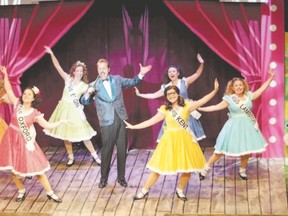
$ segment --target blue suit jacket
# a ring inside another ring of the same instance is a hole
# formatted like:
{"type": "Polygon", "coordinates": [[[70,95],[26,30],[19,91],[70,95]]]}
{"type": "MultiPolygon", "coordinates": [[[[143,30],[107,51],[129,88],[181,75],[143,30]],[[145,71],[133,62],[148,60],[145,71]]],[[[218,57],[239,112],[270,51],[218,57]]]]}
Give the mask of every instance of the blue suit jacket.
{"type": "MultiPolygon", "coordinates": [[[[109,96],[103,84],[103,81],[100,79],[94,81],[89,84],[89,87],[93,87],[95,90],[95,94],[93,98],[95,102],[97,113],[98,118],[100,127],[109,125],[113,124],[114,120],[114,113],[115,111],[122,120],[126,120],[128,117],[123,98],[122,88],[134,87],[139,84],[142,80],[137,76],[132,79],[128,78],[124,78],[118,75],[109,75],[110,82],[112,94],[112,100],[109,96]]],[[[87,105],[91,102],[92,96],[86,99],[83,95],[80,100],[83,105],[87,105]]]]}

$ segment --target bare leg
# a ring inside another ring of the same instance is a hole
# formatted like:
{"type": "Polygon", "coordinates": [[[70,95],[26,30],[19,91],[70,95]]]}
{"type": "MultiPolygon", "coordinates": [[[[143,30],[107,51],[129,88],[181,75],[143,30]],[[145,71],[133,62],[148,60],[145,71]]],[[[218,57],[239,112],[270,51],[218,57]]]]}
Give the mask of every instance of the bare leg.
{"type": "Polygon", "coordinates": [[[16,202],[21,202],[25,200],[26,195],[26,191],[22,181],[19,177],[14,174],[12,174],[12,177],[13,181],[18,189],[18,195],[16,199],[16,202]]]}
{"type": "Polygon", "coordinates": [[[53,191],[50,184],[48,179],[46,175],[44,174],[40,174],[42,175],[37,175],[37,178],[45,190],[47,194],[47,196],[49,200],[51,199],[55,202],[59,203],[63,201],[53,192],[53,191]]]}
{"type": "Polygon", "coordinates": [[[184,188],[187,184],[190,178],[191,174],[192,173],[182,173],[182,174],[179,179],[178,188],[178,189],[183,190],[184,188]]]}
{"type": "Polygon", "coordinates": [[[68,167],[72,166],[74,163],[74,159],[73,150],[72,143],[66,140],[64,140],[65,147],[68,154],[68,159],[69,159],[66,165],[68,167]]]}
{"type": "Polygon", "coordinates": [[[12,174],[12,177],[13,181],[18,189],[19,190],[23,190],[24,188],[25,190],[24,185],[22,181],[19,177],[14,174],[12,174]]]}
{"type": "Polygon", "coordinates": [[[73,150],[72,143],[66,140],[64,140],[65,147],[68,154],[69,155],[73,155],[73,150]]]}
{"type": "Polygon", "coordinates": [[[92,140],[87,140],[83,141],[85,145],[91,154],[91,157],[92,155],[94,161],[99,165],[101,165],[101,161],[97,154],[97,153],[91,141],[92,140]]]}
{"type": "Polygon", "coordinates": [[[192,173],[182,173],[182,175],[180,177],[177,189],[176,190],[176,194],[178,198],[184,201],[188,200],[187,199],[183,192],[184,187],[186,186],[190,178],[191,174],[192,173]]]}
{"type": "Polygon", "coordinates": [[[250,157],[249,153],[248,155],[242,155],[241,158],[241,162],[239,171],[239,175],[242,180],[247,180],[248,178],[246,173],[246,169],[249,157],[250,157]]]}
{"type": "Polygon", "coordinates": [[[149,176],[144,186],[145,189],[149,191],[151,187],[155,184],[158,179],[160,175],[160,174],[153,172],[149,175],[149,176]]]}
{"type": "Polygon", "coordinates": [[[250,154],[246,155],[242,155],[241,157],[241,161],[240,168],[246,169],[247,165],[250,155],[250,154]]]}

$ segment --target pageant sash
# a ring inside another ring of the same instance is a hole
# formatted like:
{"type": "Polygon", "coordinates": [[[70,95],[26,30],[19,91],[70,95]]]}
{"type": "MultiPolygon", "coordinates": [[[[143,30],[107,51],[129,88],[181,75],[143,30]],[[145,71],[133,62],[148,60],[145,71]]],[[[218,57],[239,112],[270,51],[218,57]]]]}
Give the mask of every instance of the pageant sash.
{"type": "Polygon", "coordinates": [[[192,137],[193,142],[197,142],[196,139],[196,137],[192,130],[191,130],[189,126],[183,118],[173,109],[170,111],[171,115],[176,122],[185,130],[189,133],[192,137]]]}
{"type": "Polygon", "coordinates": [[[234,103],[239,107],[241,111],[243,111],[252,122],[253,123],[256,130],[259,130],[259,127],[256,119],[254,115],[250,109],[245,106],[245,104],[244,104],[234,95],[231,96],[231,97],[234,103]]]}
{"type": "Polygon", "coordinates": [[[73,87],[73,79],[70,79],[68,82],[68,89],[69,95],[73,103],[78,111],[80,115],[82,120],[85,121],[86,119],[86,118],[85,114],[83,110],[83,106],[79,101],[75,92],[75,89],[73,87]]]}
{"type": "Polygon", "coordinates": [[[20,104],[17,109],[17,119],[20,131],[22,134],[26,142],[25,148],[26,147],[29,151],[34,151],[35,149],[34,143],[35,141],[36,135],[36,131],[33,124],[29,129],[26,123],[25,119],[23,115],[23,106],[24,105],[20,104]]]}

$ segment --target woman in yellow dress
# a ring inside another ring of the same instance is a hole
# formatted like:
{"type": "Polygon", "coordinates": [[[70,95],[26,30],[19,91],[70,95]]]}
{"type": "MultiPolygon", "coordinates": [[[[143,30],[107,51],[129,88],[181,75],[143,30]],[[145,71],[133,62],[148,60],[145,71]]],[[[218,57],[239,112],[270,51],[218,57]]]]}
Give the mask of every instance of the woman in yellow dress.
{"type": "Polygon", "coordinates": [[[163,134],[147,166],[152,172],[141,191],[136,195],[134,196],[134,200],[138,200],[144,198],[148,193],[150,189],[157,181],[160,175],[171,175],[181,173],[179,180],[178,186],[176,190],[176,194],[179,199],[186,201],[187,199],[183,192],[183,190],[190,178],[192,172],[200,172],[204,166],[206,161],[201,149],[192,131],[187,124],[190,113],[210,100],[215,95],[219,88],[218,80],[215,80],[214,85],[214,90],[199,100],[195,101],[185,101],[183,97],[179,95],[179,88],[173,85],[166,88],[164,92],[166,100],[166,104],[161,106],[156,115],[149,119],[141,123],[134,125],[132,125],[126,122],[127,128],[132,129],[140,129],[148,127],[166,119],[165,120],[167,124],[163,134]]]}

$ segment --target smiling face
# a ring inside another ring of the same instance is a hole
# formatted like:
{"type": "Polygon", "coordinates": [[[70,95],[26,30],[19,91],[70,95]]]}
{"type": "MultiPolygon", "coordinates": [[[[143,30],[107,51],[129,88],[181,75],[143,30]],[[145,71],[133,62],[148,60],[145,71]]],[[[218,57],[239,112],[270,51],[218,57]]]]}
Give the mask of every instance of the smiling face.
{"type": "Polygon", "coordinates": [[[35,100],[35,96],[33,91],[31,90],[33,89],[25,89],[25,90],[22,95],[22,99],[23,103],[27,104],[31,103],[31,105],[34,100],[35,100]]]}
{"type": "Polygon", "coordinates": [[[166,97],[169,102],[173,104],[177,102],[179,94],[178,96],[178,93],[174,90],[176,89],[171,88],[173,89],[169,89],[166,94],[166,97]]]}
{"type": "Polygon", "coordinates": [[[243,82],[244,81],[238,80],[237,80],[233,83],[232,88],[233,92],[234,91],[236,95],[240,95],[240,96],[244,93],[245,87],[245,86],[243,82]]]}
{"type": "Polygon", "coordinates": [[[110,70],[109,66],[107,62],[99,62],[98,61],[97,66],[98,73],[101,79],[103,80],[107,78],[109,74],[110,70]]]}
{"type": "Polygon", "coordinates": [[[76,70],[73,72],[75,79],[81,80],[83,76],[84,71],[82,66],[78,66],[74,69],[76,70]]]}
{"type": "Polygon", "coordinates": [[[171,81],[177,80],[179,76],[180,73],[176,70],[178,69],[174,67],[170,67],[168,70],[168,76],[171,81]]]}

